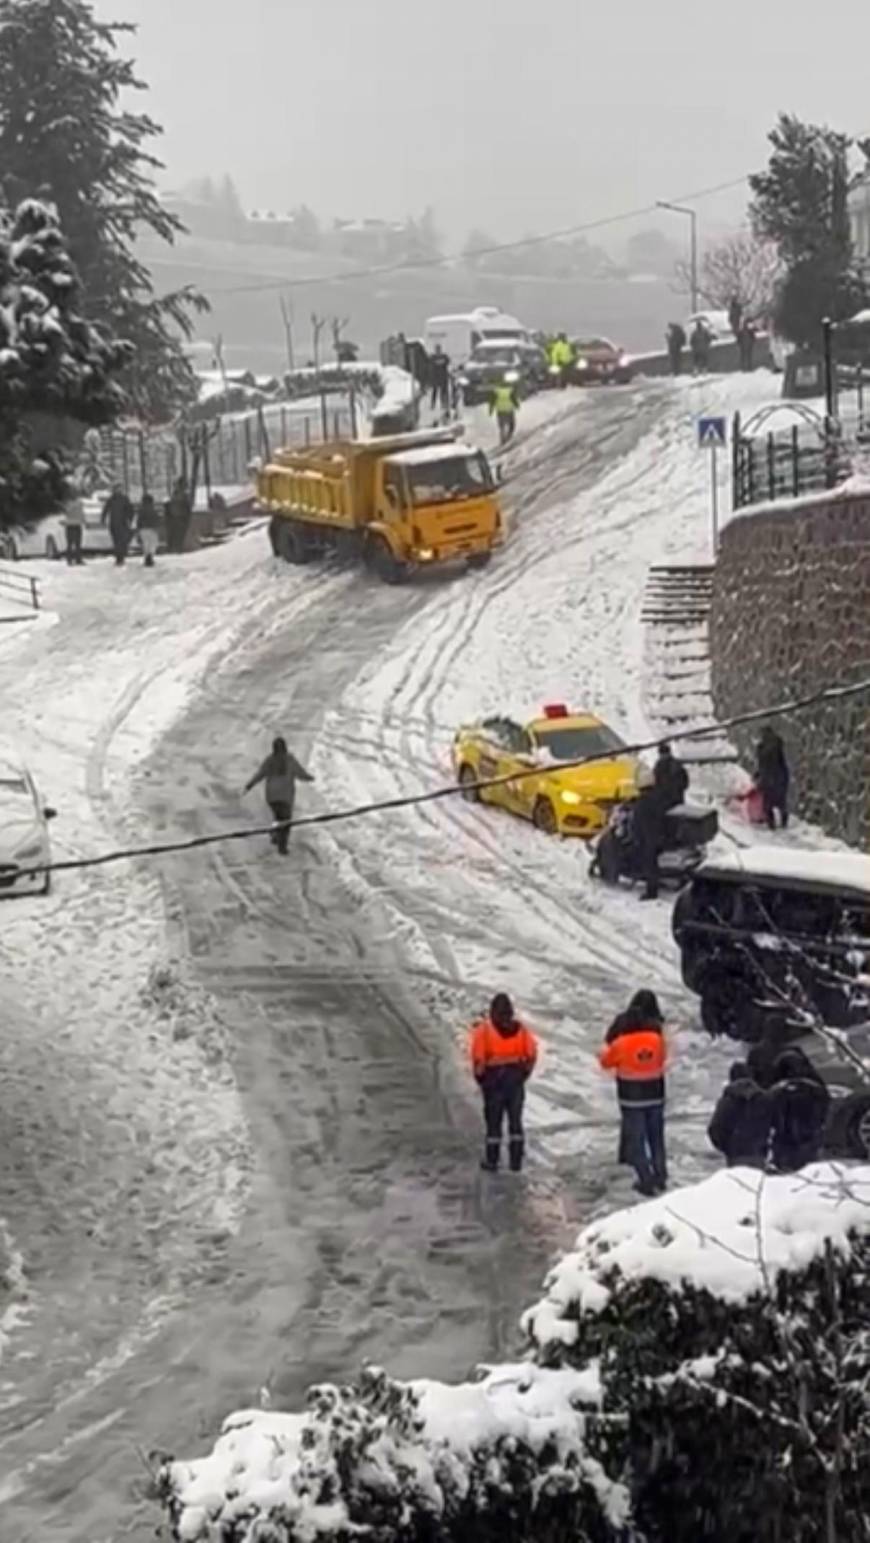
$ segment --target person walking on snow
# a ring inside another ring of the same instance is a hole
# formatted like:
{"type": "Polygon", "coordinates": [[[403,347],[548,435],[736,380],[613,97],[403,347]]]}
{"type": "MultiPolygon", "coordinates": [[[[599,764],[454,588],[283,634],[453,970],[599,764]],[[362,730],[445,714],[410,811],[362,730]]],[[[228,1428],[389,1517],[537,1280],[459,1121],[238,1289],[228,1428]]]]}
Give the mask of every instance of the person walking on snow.
{"type": "Polygon", "coordinates": [[[135,521],[135,512],[131,501],[120,484],[115,484],[103,508],[101,521],[108,526],[112,542],[116,566],[124,566],[135,521]]]}
{"type": "Polygon", "coordinates": [[[521,1172],[525,1150],[523,1111],[526,1083],[535,1067],[538,1051],[537,1039],[530,1029],[516,1017],[510,996],[499,992],[492,1000],[488,1017],[474,1024],[471,1037],[471,1057],[473,1074],[482,1092],[486,1134],[484,1158],[481,1167],[487,1171],[497,1171],[500,1162],[503,1124],[507,1121],[509,1134],[509,1164],[512,1172],[521,1172]]]}
{"type": "Polygon", "coordinates": [[[180,554],[184,552],[189,527],[192,515],[192,506],[184,478],[180,476],[174,484],[167,508],[167,547],[172,554],[180,554]]]}
{"type": "Polygon", "coordinates": [[[761,793],[765,818],[770,829],[776,829],[776,814],[779,813],[782,829],[788,826],[788,799],[790,780],[790,771],[783,741],[779,734],[768,723],[762,731],[756,747],[756,770],[755,781],[761,793]]]}
{"type": "Polygon", "coordinates": [[[159,517],[155,500],[151,494],[145,493],[142,498],[138,518],[138,530],[145,566],[153,569],[159,540],[159,517]]]}
{"type": "Polygon", "coordinates": [[[711,336],[706,326],[700,318],[695,324],[691,335],[690,344],[694,373],[704,373],[709,369],[711,336]]]}
{"type": "Polygon", "coordinates": [[[491,394],[489,407],[490,415],[496,417],[499,433],[499,442],[502,447],[512,440],[516,431],[516,419],[519,403],[515,385],[504,381],[494,387],[491,394]]]}
{"type": "Polygon", "coordinates": [[[648,1198],[667,1188],[667,1170],[664,1127],[665,1081],[667,1050],[662,1023],[654,993],[643,991],[635,995],[623,1020],[612,1025],[598,1058],[602,1069],[615,1074],[621,1118],[620,1157],[634,1167],[636,1175],[635,1189],[648,1198]]]}
{"type": "Polygon", "coordinates": [[[312,776],[289,751],[285,739],[279,736],[274,739],[271,752],[245,786],[245,794],[260,782],[265,782],[265,796],[276,826],[269,839],[281,855],[287,855],[290,830],[295,801],[296,783],[300,781],[309,783],[314,781],[312,776]]]}
{"type": "Polygon", "coordinates": [[[637,855],[639,872],[645,886],[641,899],[648,901],[658,899],[660,881],[659,858],[665,847],[667,830],[666,820],[667,806],[664,792],[656,785],[654,773],[642,763],[637,774],[638,797],[630,804],[631,839],[637,855]]]}
{"type": "Polygon", "coordinates": [[[83,565],[84,560],[82,552],[84,520],[84,508],[82,499],[79,493],[75,492],[64,509],[63,517],[66,539],[66,560],[68,565],[83,565]]]}
{"type": "Polygon", "coordinates": [[[431,408],[439,408],[445,415],[449,415],[451,403],[451,389],[450,360],[438,344],[431,356],[429,363],[431,390],[431,408]]]}

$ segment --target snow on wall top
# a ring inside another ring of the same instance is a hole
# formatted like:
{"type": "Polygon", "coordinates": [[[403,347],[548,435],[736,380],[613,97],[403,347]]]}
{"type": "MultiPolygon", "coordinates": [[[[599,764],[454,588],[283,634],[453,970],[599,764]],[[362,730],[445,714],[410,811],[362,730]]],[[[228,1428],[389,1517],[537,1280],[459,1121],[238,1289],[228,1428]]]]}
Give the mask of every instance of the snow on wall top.
{"type": "Polygon", "coordinates": [[[759,845],[707,859],[696,872],[701,876],[708,874],[743,874],[761,879],[795,881],[818,885],[831,885],[870,895],[870,857],[860,853],[796,849],[759,845]]]}
{"type": "Polygon", "coordinates": [[[847,1233],[870,1230],[870,1166],[819,1163],[792,1175],[767,1175],[748,1168],[725,1169],[704,1182],[615,1213],[585,1228],[574,1247],[547,1277],[545,1296],[524,1317],[524,1327],[538,1344],[577,1342],[577,1315],[604,1312],[613,1297],[617,1279],[653,1279],[677,1290],[686,1283],[733,1303],[767,1289],[780,1271],[804,1269],[822,1252],[827,1239],[837,1248],[847,1250],[847,1233]]]}

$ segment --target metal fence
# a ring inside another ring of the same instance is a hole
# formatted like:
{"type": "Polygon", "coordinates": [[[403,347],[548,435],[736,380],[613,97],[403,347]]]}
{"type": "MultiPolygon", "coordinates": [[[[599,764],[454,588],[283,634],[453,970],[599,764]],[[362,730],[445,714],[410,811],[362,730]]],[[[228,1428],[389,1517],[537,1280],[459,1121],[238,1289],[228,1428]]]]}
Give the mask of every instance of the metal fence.
{"type": "Polygon", "coordinates": [[[115,427],[102,430],[88,458],[86,477],[94,486],[120,485],[135,502],[147,491],[159,502],[166,500],[180,476],[191,490],[204,488],[208,498],[213,490],[245,487],[253,481],[253,463],[267,459],[277,447],[300,448],[329,437],[349,436],[355,431],[348,398],[324,397],[315,410],[310,404],[279,403],[175,429],[149,430],[137,427],[115,427]]]}
{"type": "Polygon", "coordinates": [[[765,433],[743,426],[739,412],[734,418],[732,432],[732,505],[735,510],[759,503],[800,496],[836,487],[851,475],[858,443],[854,435],[840,421],[827,421],[804,414],[789,427],[765,433]]]}

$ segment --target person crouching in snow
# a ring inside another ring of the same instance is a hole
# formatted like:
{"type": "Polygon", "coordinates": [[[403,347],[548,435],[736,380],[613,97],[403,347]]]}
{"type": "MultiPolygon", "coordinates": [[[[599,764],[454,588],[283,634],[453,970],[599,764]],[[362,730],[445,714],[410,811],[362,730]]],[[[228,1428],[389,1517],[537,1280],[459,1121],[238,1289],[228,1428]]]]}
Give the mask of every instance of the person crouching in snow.
{"type": "Polygon", "coordinates": [[[613,1024],[598,1058],[603,1070],[615,1072],[622,1125],[619,1160],[626,1160],[636,1171],[635,1188],[644,1195],[651,1196],[664,1190],[667,1186],[664,1122],[665,1080],[667,1049],[660,1016],[636,1011],[639,998],[655,1004],[653,993],[637,993],[630,1006],[631,1025],[620,1028],[613,1024]]]}
{"type": "Polygon", "coordinates": [[[521,1172],[525,1149],[523,1114],[526,1084],[536,1064],[538,1049],[536,1036],[516,1017],[510,996],[499,992],[491,1001],[489,1016],[474,1025],[471,1038],[471,1056],[473,1073],[482,1091],[486,1132],[485,1155],[481,1167],[488,1171],[497,1171],[500,1161],[503,1125],[507,1120],[509,1135],[509,1160],[511,1172],[521,1172]]]}
{"type": "Polygon", "coordinates": [[[245,794],[260,782],[265,782],[266,800],[276,825],[270,839],[282,855],[287,855],[290,823],[293,817],[297,781],[313,782],[313,777],[288,750],[286,742],[280,735],[273,740],[272,750],[245,787],[245,794]]]}

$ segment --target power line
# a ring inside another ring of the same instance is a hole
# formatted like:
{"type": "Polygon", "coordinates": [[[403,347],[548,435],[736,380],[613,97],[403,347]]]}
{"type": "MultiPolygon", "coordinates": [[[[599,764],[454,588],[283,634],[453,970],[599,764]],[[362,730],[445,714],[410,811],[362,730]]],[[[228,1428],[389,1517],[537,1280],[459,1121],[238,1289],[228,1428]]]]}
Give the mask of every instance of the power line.
{"type": "MultiPolygon", "coordinates": [[[[431,269],[448,265],[466,256],[475,258],[508,252],[594,231],[657,212],[658,206],[656,202],[564,228],[475,249],[469,253],[458,252],[419,259],[403,259],[387,264],[317,276],[272,280],[211,290],[215,296],[266,292],[361,280],[367,278],[385,276],[399,272],[431,269]]],[[[748,180],[749,173],[725,182],[674,198],[673,202],[688,202],[697,201],[740,186],[748,180]]]]}
{"type": "MultiPolygon", "coordinates": [[[[514,772],[465,784],[450,783],[423,793],[404,795],[264,826],[250,827],[175,841],[114,850],[91,857],[62,860],[45,865],[20,869],[21,876],[35,876],[101,867],[115,862],[180,853],[224,843],[271,835],[278,829],[297,829],[343,823],[375,814],[413,807],[525,780],[541,774],[541,766],[532,766],[514,772]]],[[[851,684],[825,688],[810,695],[733,716],[723,722],[689,730],[682,730],[668,736],[669,742],[696,741],[720,736],[724,731],[773,718],[785,717],[827,702],[837,701],[870,691],[870,677],[851,684]]],[[[574,769],[656,749],[663,741],[659,738],[621,747],[607,754],[589,755],[558,763],[558,770],[574,769]]]]}

